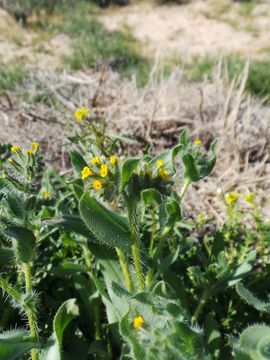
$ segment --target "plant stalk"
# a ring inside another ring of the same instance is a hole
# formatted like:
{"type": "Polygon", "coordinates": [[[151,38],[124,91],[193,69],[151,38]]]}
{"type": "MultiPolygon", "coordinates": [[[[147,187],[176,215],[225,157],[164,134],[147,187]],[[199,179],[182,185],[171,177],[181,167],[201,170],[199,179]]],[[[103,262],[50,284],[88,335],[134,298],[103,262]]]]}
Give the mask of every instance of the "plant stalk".
{"type": "Polygon", "coordinates": [[[134,287],[133,283],[129,269],[128,264],[126,260],[124,252],[118,247],[115,248],[118,256],[120,265],[122,270],[126,285],[129,291],[132,292],[134,291],[134,287]]]}
{"type": "MultiPolygon", "coordinates": [[[[99,304],[100,300],[98,297],[97,301],[95,301],[93,305],[94,309],[95,325],[95,339],[97,340],[101,340],[101,331],[100,312],[100,306],[99,304]]],[[[81,247],[82,247],[84,256],[85,262],[88,268],[87,274],[88,274],[90,280],[93,281],[92,272],[92,258],[93,256],[87,245],[88,244],[82,244],[81,247]]]]}
{"type": "Polygon", "coordinates": [[[180,202],[181,202],[188,188],[192,181],[188,178],[186,178],[183,186],[180,193],[180,202]]]}
{"type": "Polygon", "coordinates": [[[203,292],[203,293],[198,305],[192,318],[193,321],[197,321],[200,314],[203,308],[207,301],[209,296],[209,292],[208,289],[205,289],[203,292]]]}
{"type": "MultiPolygon", "coordinates": [[[[25,281],[26,293],[28,294],[32,293],[33,288],[32,283],[31,269],[30,262],[28,262],[22,264],[22,270],[24,274],[25,281]]],[[[36,320],[35,316],[32,311],[28,310],[26,312],[28,320],[30,332],[31,337],[35,340],[38,340],[38,333],[36,324],[36,320]]],[[[39,358],[37,349],[32,349],[31,352],[31,356],[32,360],[38,360],[39,358]]]]}

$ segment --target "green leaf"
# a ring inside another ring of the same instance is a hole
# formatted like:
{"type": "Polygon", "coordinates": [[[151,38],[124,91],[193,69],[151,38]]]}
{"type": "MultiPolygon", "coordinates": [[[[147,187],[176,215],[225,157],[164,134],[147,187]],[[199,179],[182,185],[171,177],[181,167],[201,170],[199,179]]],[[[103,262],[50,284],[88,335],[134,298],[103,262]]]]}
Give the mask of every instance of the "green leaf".
{"type": "Polygon", "coordinates": [[[185,166],[185,175],[184,173],[185,178],[187,178],[195,182],[199,180],[200,180],[199,172],[197,168],[196,169],[195,161],[194,157],[189,153],[188,153],[184,155],[183,155],[182,159],[185,166]]]}
{"type": "Polygon", "coordinates": [[[213,354],[218,350],[219,350],[221,339],[221,335],[218,324],[213,315],[211,313],[207,315],[205,325],[205,332],[207,340],[209,351],[213,354]]]}
{"type": "Polygon", "coordinates": [[[53,274],[58,277],[62,277],[71,275],[82,272],[86,272],[90,270],[85,266],[81,264],[77,264],[69,262],[64,262],[58,266],[53,270],[53,274]]]}
{"type": "Polygon", "coordinates": [[[186,131],[185,129],[180,135],[179,139],[179,143],[180,143],[182,149],[184,149],[189,145],[190,139],[188,133],[187,129],[186,131]]]}
{"type": "Polygon", "coordinates": [[[249,327],[244,330],[240,336],[239,344],[242,349],[249,355],[251,360],[266,360],[270,358],[270,327],[265,325],[256,324],[249,327]]]}
{"type": "Polygon", "coordinates": [[[238,294],[243,298],[245,302],[259,311],[270,313],[270,302],[266,302],[259,299],[246,288],[244,286],[241,282],[238,282],[236,285],[236,289],[238,294]]]}
{"type": "Polygon", "coordinates": [[[147,205],[153,203],[155,201],[157,204],[161,204],[162,200],[161,194],[156,190],[154,189],[147,189],[142,191],[141,195],[145,205],[147,205]]]}
{"type": "Polygon", "coordinates": [[[84,187],[83,183],[81,179],[77,179],[76,182],[73,183],[73,186],[74,192],[78,200],[80,200],[80,199],[83,195],[84,191],[84,187]]]}
{"type": "Polygon", "coordinates": [[[38,348],[39,344],[33,341],[29,336],[28,332],[24,330],[21,329],[11,330],[4,333],[0,334],[0,360],[14,360],[19,358],[25,353],[30,350],[34,348],[38,348]]]}
{"type": "Polygon", "coordinates": [[[53,324],[53,333],[41,354],[40,360],[62,360],[62,345],[63,335],[66,328],[73,319],[79,315],[79,310],[75,299],[70,299],[63,303],[57,312],[54,319],[53,324]]]}
{"type": "Polygon", "coordinates": [[[85,193],[80,201],[79,208],[82,218],[86,225],[99,241],[109,247],[119,247],[125,250],[129,249],[132,243],[127,222],[124,218],[120,216],[106,208],[96,200],[87,193],[85,193]]]}
{"type": "Polygon", "coordinates": [[[217,231],[215,235],[211,251],[211,256],[215,257],[215,258],[225,249],[224,238],[223,233],[221,231],[217,231]]]}
{"type": "Polygon", "coordinates": [[[129,158],[131,159],[127,159],[123,165],[122,170],[121,178],[120,191],[122,191],[126,185],[127,185],[132,174],[137,167],[140,162],[140,159],[138,158],[129,158]]]}
{"type": "Polygon", "coordinates": [[[9,227],[4,230],[5,234],[12,238],[16,240],[15,246],[17,255],[21,262],[30,262],[34,254],[34,250],[36,242],[36,238],[34,234],[29,230],[25,228],[17,226],[12,226],[14,227],[9,227]]]}
{"type": "Polygon", "coordinates": [[[185,175],[184,173],[185,178],[189,179],[194,182],[196,182],[202,179],[210,174],[214,167],[216,162],[216,151],[215,153],[217,143],[213,142],[210,147],[211,154],[209,156],[201,151],[195,151],[191,148],[186,150],[181,156],[185,167],[185,175]]]}
{"type": "Polygon", "coordinates": [[[2,247],[0,247],[0,266],[6,265],[10,264],[10,263],[15,257],[15,253],[14,249],[10,248],[2,247]]]}
{"type": "Polygon", "coordinates": [[[17,196],[13,196],[12,194],[8,194],[6,198],[6,203],[7,201],[8,206],[15,217],[22,219],[24,215],[26,205],[24,200],[23,197],[17,196]]]}
{"type": "MultiPolygon", "coordinates": [[[[66,215],[62,217],[57,217],[50,219],[45,220],[44,223],[52,226],[63,227],[66,231],[70,232],[74,232],[76,234],[81,235],[89,240],[88,246],[90,250],[95,256],[98,259],[113,259],[117,257],[114,251],[107,248],[107,246],[103,245],[98,241],[90,230],[86,226],[81,217],[73,215],[66,215]]],[[[84,239],[79,240],[75,239],[73,240],[79,243],[85,244],[88,242],[84,239]]]]}
{"type": "Polygon", "coordinates": [[[80,177],[81,177],[81,171],[82,171],[84,167],[88,166],[88,165],[84,159],[77,151],[73,150],[74,151],[70,151],[71,162],[74,170],[76,174],[80,177]]]}
{"type": "Polygon", "coordinates": [[[254,250],[250,252],[245,259],[238,268],[237,268],[232,277],[228,283],[228,286],[231,286],[235,284],[242,279],[245,275],[251,271],[256,259],[256,251],[254,250]]]}

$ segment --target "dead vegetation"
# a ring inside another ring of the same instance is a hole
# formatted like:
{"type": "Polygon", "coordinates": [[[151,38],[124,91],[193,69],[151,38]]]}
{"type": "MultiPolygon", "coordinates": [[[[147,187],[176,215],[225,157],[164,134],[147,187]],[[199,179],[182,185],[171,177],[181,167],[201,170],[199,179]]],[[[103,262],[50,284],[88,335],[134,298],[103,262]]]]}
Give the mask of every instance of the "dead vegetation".
{"type": "Polygon", "coordinates": [[[261,101],[254,99],[244,92],[248,74],[248,64],[239,78],[234,78],[231,82],[227,79],[224,64],[220,63],[214,74],[214,81],[197,84],[187,84],[182,79],[182,68],[175,69],[168,78],[160,78],[154,68],[149,82],[145,88],[139,88],[136,83],[136,79],[121,81],[116,73],[109,71],[82,73],[71,75],[66,73],[58,74],[54,71],[32,71],[22,87],[27,94],[27,101],[22,101],[16,94],[4,92],[0,98],[0,120],[1,124],[0,141],[23,145],[34,139],[42,144],[42,149],[48,162],[65,171],[69,168],[67,149],[67,135],[77,126],[73,118],[73,110],[82,104],[90,107],[94,115],[105,118],[112,133],[127,135],[138,140],[137,146],[130,145],[130,153],[140,152],[148,141],[155,151],[172,146],[183,129],[188,128],[194,138],[201,138],[206,148],[213,139],[218,138],[218,161],[214,171],[205,181],[198,183],[196,191],[189,191],[186,206],[195,210],[194,215],[199,211],[212,216],[220,223],[225,217],[225,208],[219,188],[226,192],[232,190],[245,194],[249,191],[255,191],[265,213],[269,215],[270,207],[267,197],[267,190],[270,184],[270,174],[269,151],[270,147],[268,122],[270,111],[261,101]],[[39,102],[36,101],[37,85],[40,96],[39,102]]]}

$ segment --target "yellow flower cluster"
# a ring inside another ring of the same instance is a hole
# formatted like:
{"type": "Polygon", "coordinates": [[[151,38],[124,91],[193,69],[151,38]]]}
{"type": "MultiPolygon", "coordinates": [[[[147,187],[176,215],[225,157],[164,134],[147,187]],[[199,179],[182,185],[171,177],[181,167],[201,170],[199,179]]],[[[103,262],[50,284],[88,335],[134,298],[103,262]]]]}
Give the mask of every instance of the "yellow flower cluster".
{"type": "Polygon", "coordinates": [[[156,164],[158,171],[159,176],[164,180],[165,180],[165,181],[169,179],[170,175],[169,176],[169,171],[165,169],[164,169],[163,165],[164,167],[164,161],[162,159],[158,159],[160,160],[157,160],[156,164]]]}
{"type": "MultiPolygon", "coordinates": [[[[109,163],[105,163],[106,161],[106,157],[104,156],[100,156],[102,157],[95,156],[91,159],[92,169],[88,166],[84,167],[82,171],[81,172],[81,176],[82,180],[84,180],[91,176],[100,176],[101,178],[105,178],[108,176],[109,172],[109,168],[108,164],[110,163],[113,168],[117,162],[117,159],[115,155],[111,155],[109,159],[109,163]],[[98,171],[97,169],[98,166],[98,171]]],[[[95,190],[99,190],[103,188],[103,183],[99,180],[94,180],[92,184],[92,186],[95,190]]]]}
{"type": "Polygon", "coordinates": [[[95,180],[92,185],[95,190],[99,190],[102,189],[102,182],[98,180],[95,180]]]}
{"type": "Polygon", "coordinates": [[[102,166],[101,164],[100,172],[100,176],[103,178],[107,177],[108,173],[108,166],[107,164],[103,164],[102,166]]]}
{"type": "Polygon", "coordinates": [[[199,139],[195,139],[194,144],[197,145],[201,145],[202,143],[203,142],[199,139]]]}
{"type": "Polygon", "coordinates": [[[207,220],[207,219],[202,213],[198,213],[197,220],[198,223],[201,224],[205,223],[207,220]]]}
{"type": "Polygon", "coordinates": [[[99,157],[97,156],[96,156],[92,158],[91,163],[94,165],[101,165],[101,161],[99,157]]]}
{"type": "Polygon", "coordinates": [[[164,164],[164,161],[160,159],[159,161],[158,159],[156,163],[157,167],[157,168],[161,168],[164,164]]]}
{"type": "MultiPolygon", "coordinates": [[[[31,149],[26,149],[24,152],[25,154],[30,155],[34,155],[37,150],[39,147],[39,143],[37,142],[31,142],[31,149]]],[[[20,151],[20,146],[16,145],[12,146],[10,150],[11,150],[11,152],[15,153],[19,153],[20,151]]]]}
{"type": "Polygon", "coordinates": [[[170,176],[169,177],[169,173],[168,170],[166,170],[162,168],[160,168],[159,171],[159,175],[162,179],[166,181],[167,180],[168,180],[170,176]]]}
{"type": "Polygon", "coordinates": [[[135,317],[133,321],[133,326],[136,330],[137,329],[141,328],[144,324],[145,322],[142,316],[139,315],[135,317]]]}
{"type": "Polygon", "coordinates": [[[42,195],[45,200],[50,200],[52,196],[50,192],[48,191],[43,191],[42,195]]]}
{"type": "Polygon", "coordinates": [[[225,197],[225,201],[227,205],[230,205],[236,203],[237,199],[238,201],[239,195],[233,192],[228,193],[225,197]]]}
{"type": "Polygon", "coordinates": [[[39,147],[39,143],[37,142],[32,142],[31,144],[31,148],[33,152],[36,152],[37,151],[39,147]]]}
{"type": "Polygon", "coordinates": [[[25,154],[29,155],[33,155],[34,153],[32,149],[27,149],[23,152],[25,152],[25,154]]]}
{"type": "Polygon", "coordinates": [[[75,111],[74,116],[77,121],[80,122],[89,116],[89,110],[85,107],[81,107],[83,108],[79,108],[75,111]]]}
{"type": "Polygon", "coordinates": [[[110,162],[112,166],[116,166],[115,165],[117,161],[116,156],[112,155],[110,158],[110,162]]]}
{"type": "Polygon", "coordinates": [[[17,145],[15,145],[11,147],[11,152],[14,152],[15,153],[20,151],[20,147],[17,145]]]}
{"type": "Polygon", "coordinates": [[[87,166],[86,167],[85,166],[81,172],[81,176],[82,180],[84,180],[90,176],[94,175],[94,174],[91,169],[87,166]]]}
{"type": "Polygon", "coordinates": [[[245,201],[249,203],[253,203],[255,199],[255,195],[252,191],[251,193],[247,194],[244,198],[245,201]]]}

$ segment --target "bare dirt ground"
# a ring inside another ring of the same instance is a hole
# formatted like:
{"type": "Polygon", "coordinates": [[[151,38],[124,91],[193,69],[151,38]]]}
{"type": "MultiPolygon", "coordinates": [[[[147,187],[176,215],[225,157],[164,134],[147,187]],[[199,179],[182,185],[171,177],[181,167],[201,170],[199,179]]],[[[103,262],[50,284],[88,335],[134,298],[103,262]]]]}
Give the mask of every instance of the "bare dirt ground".
{"type": "Polygon", "coordinates": [[[130,27],[137,38],[144,42],[146,52],[152,55],[157,52],[162,57],[167,57],[173,54],[184,56],[200,56],[211,55],[220,57],[230,54],[240,55],[246,58],[254,57],[261,58],[269,55],[270,47],[270,2],[266,1],[249,10],[241,3],[234,3],[230,0],[198,0],[187,4],[170,6],[160,6],[145,3],[127,7],[100,16],[100,20],[105,24],[108,29],[114,30],[126,25],[130,27]]]}
{"type": "Polygon", "coordinates": [[[51,68],[57,68],[61,63],[62,56],[68,54],[70,50],[70,41],[69,37],[63,34],[59,34],[54,36],[49,35],[44,35],[44,32],[35,31],[31,29],[22,27],[6,12],[0,9],[0,60],[6,63],[17,61],[40,68],[46,69],[51,68]]]}

